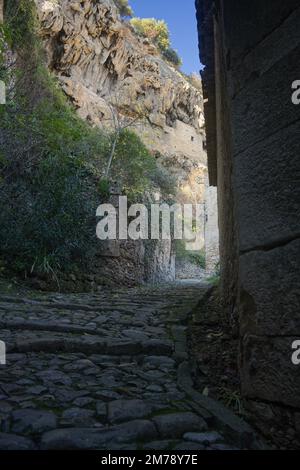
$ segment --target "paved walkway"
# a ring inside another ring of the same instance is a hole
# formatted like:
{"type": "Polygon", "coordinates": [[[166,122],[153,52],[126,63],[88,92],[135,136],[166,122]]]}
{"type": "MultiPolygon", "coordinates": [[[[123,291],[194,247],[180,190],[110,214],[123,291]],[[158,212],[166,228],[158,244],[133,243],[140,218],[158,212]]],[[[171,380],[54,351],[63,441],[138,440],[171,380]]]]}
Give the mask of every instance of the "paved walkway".
{"type": "Polygon", "coordinates": [[[186,327],[188,314],[206,292],[207,285],[187,281],[183,283],[133,289],[106,290],[98,294],[38,294],[27,298],[0,294],[0,339],[7,344],[7,364],[0,367],[0,449],[74,449],[127,450],[143,449],[152,450],[184,450],[253,448],[257,446],[254,435],[250,427],[219,404],[194,391],[186,344],[186,327]]]}

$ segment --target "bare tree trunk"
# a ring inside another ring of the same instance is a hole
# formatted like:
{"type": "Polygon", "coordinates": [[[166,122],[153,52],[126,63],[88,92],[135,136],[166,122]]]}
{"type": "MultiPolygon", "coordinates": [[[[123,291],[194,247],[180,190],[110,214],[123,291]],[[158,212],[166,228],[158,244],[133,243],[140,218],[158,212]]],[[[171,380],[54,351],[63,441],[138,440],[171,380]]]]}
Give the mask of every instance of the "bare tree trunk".
{"type": "Polygon", "coordinates": [[[4,20],[4,0],[0,0],[0,24],[3,24],[4,20]]]}
{"type": "Polygon", "coordinates": [[[111,150],[109,159],[105,175],[108,177],[110,170],[112,162],[115,152],[117,143],[119,136],[119,132],[117,132],[115,136],[111,150]]]}

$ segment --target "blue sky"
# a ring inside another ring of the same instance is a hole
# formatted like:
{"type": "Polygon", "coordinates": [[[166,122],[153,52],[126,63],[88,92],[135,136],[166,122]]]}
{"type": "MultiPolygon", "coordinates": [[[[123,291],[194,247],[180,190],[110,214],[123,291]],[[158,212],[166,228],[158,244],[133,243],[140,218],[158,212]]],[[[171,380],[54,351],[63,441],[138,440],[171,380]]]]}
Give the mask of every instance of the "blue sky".
{"type": "Polygon", "coordinates": [[[164,19],[168,24],[171,34],[172,45],[179,53],[183,61],[182,70],[188,74],[192,72],[199,72],[200,68],[200,61],[198,53],[198,41],[196,20],[195,11],[195,0],[129,0],[129,3],[133,9],[136,17],[153,17],[159,19],[164,19]]]}

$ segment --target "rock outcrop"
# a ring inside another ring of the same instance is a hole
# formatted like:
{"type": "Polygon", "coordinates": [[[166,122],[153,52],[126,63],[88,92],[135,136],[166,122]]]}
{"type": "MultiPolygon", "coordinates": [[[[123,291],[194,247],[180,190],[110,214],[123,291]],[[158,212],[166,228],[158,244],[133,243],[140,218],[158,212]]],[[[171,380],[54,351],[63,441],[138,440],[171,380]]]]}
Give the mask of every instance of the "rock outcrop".
{"type": "Polygon", "coordinates": [[[198,134],[203,133],[202,95],[200,90],[191,85],[183,75],[163,60],[155,46],[144,38],[137,36],[130,24],[121,20],[113,0],[61,0],[57,1],[45,0],[36,0],[41,28],[40,33],[44,40],[47,49],[49,66],[59,78],[65,91],[77,107],[80,115],[96,124],[103,125],[111,118],[109,104],[116,106],[126,115],[134,115],[141,112],[150,125],[163,129],[176,126],[176,120],[194,128],[198,134]]]}
{"type": "Polygon", "coordinates": [[[161,58],[158,49],[146,39],[138,36],[128,22],[122,21],[113,0],[61,0],[57,1],[45,0],[36,0],[40,24],[40,32],[46,48],[49,66],[59,79],[65,92],[75,105],[80,116],[93,124],[106,128],[112,126],[112,108],[116,108],[121,115],[136,119],[134,127],[144,142],[151,150],[171,159],[171,165],[162,159],[168,167],[172,166],[172,159],[181,160],[177,173],[180,183],[193,171],[202,176],[206,169],[206,153],[203,149],[203,141],[205,140],[202,92],[191,84],[181,73],[161,58]]]}
{"type": "MultiPolygon", "coordinates": [[[[157,158],[159,163],[177,180],[181,202],[196,203],[203,203],[207,178],[206,153],[204,149],[205,132],[204,127],[202,91],[174,67],[163,59],[156,46],[136,33],[130,23],[121,19],[113,0],[36,0],[40,26],[40,32],[47,54],[48,66],[56,76],[65,92],[77,109],[79,116],[94,125],[106,129],[113,127],[114,113],[118,113],[118,119],[129,119],[133,128],[157,158]]],[[[163,273],[169,278],[175,276],[173,255],[171,246],[165,247],[158,245],[155,250],[153,262],[155,266],[146,267],[150,280],[161,279],[163,273]]],[[[141,275],[142,270],[138,269],[137,278],[141,275]]],[[[136,264],[140,266],[140,258],[136,264]]]]}

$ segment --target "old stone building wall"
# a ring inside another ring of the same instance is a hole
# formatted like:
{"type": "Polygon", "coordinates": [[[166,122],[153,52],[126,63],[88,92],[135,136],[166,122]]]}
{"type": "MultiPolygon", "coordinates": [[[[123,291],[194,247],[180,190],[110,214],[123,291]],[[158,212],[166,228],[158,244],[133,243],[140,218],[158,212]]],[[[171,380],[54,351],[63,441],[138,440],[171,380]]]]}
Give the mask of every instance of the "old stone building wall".
{"type": "Polygon", "coordinates": [[[214,3],[209,1],[196,3],[200,36],[201,59],[205,64],[205,68],[202,72],[202,79],[206,128],[209,181],[209,185],[217,186],[218,196],[218,215],[221,282],[222,303],[233,326],[237,327],[238,317],[237,300],[238,292],[238,245],[235,215],[235,201],[233,193],[233,158],[231,148],[231,128],[229,102],[227,94],[226,58],[224,50],[221,46],[222,40],[222,30],[218,28],[214,14],[214,3]]]}
{"type": "Polygon", "coordinates": [[[292,342],[300,337],[300,289],[299,285],[300,233],[299,209],[300,195],[299,133],[300,107],[292,104],[292,82],[300,78],[300,33],[300,8],[298,0],[246,0],[239,2],[232,0],[220,1],[196,0],[201,58],[206,67],[203,74],[204,97],[207,101],[205,110],[207,125],[208,162],[211,183],[218,186],[221,256],[222,294],[234,318],[238,319],[240,339],[240,360],[242,391],[247,409],[251,411],[257,426],[267,435],[271,435],[282,447],[299,447],[300,423],[300,368],[292,364],[292,342]]]}
{"type": "Polygon", "coordinates": [[[144,142],[151,150],[160,152],[163,155],[184,155],[194,162],[207,166],[207,157],[206,153],[203,149],[203,143],[205,139],[205,131],[198,131],[192,126],[176,119],[173,126],[164,126],[163,128],[151,126],[144,123],[137,123],[135,127],[144,142]]]}
{"type": "Polygon", "coordinates": [[[205,248],[206,270],[208,273],[212,273],[216,272],[217,266],[219,262],[220,255],[219,254],[219,239],[218,216],[218,209],[217,188],[213,186],[209,186],[206,190],[205,203],[205,248]]]}

